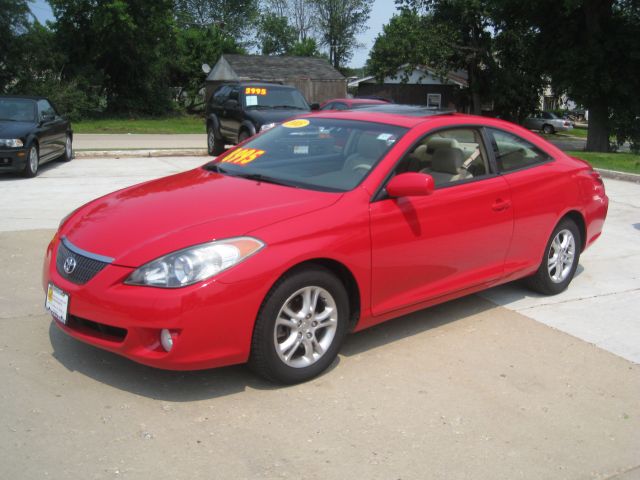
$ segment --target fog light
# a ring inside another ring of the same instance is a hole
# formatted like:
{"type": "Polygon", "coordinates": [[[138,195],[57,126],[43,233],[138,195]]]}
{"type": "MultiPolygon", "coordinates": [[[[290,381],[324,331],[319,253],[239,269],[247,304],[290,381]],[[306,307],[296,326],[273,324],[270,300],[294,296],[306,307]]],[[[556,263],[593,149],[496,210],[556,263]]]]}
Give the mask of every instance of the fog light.
{"type": "Polygon", "coordinates": [[[174,340],[170,331],[170,330],[166,329],[162,329],[160,333],[160,341],[163,348],[166,352],[170,352],[173,347],[174,341],[174,340]]]}

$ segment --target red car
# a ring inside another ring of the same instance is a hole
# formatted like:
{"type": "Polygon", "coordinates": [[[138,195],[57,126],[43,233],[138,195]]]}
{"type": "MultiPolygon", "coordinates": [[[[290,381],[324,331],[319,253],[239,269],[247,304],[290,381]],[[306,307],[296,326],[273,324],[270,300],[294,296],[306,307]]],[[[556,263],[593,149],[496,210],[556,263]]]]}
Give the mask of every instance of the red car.
{"type": "Polygon", "coordinates": [[[208,368],[248,362],[255,371],[274,381],[289,383],[304,381],[324,371],[334,360],[346,334],[439,303],[523,277],[536,291],[554,295],[568,287],[582,252],[600,236],[609,203],[600,177],[586,162],[569,156],[523,128],[500,120],[460,115],[408,116],[354,111],[311,115],[287,122],[250,139],[200,168],[121,190],[88,203],[65,217],[46,252],[43,274],[46,304],[59,328],[79,340],[157,368],[182,370],[208,368]]]}
{"type": "Polygon", "coordinates": [[[360,108],[373,105],[388,104],[390,103],[387,101],[377,99],[357,98],[337,98],[328,100],[321,104],[319,109],[320,111],[329,110],[347,110],[360,108]]]}

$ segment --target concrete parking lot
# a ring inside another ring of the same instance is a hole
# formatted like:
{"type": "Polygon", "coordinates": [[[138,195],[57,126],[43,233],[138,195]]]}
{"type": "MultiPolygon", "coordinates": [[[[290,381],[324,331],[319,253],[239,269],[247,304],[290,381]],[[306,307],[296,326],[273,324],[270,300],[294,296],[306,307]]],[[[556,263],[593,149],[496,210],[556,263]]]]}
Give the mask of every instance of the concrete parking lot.
{"type": "Polygon", "coordinates": [[[583,256],[579,273],[568,291],[554,298],[535,296],[517,285],[508,285],[407,316],[349,337],[333,369],[307,384],[284,388],[271,386],[240,366],[199,372],[168,372],[151,369],[77,342],[59,331],[42,309],[44,295],[39,282],[42,254],[61,217],[91,198],[134,183],[194,167],[207,160],[203,156],[153,159],[86,159],[46,166],[35,180],[0,176],[0,256],[4,270],[0,278],[0,399],[0,478],[105,478],[222,478],[523,479],[640,479],[640,308],[638,300],[640,261],[640,185],[607,180],[611,208],[603,238],[583,256]]]}

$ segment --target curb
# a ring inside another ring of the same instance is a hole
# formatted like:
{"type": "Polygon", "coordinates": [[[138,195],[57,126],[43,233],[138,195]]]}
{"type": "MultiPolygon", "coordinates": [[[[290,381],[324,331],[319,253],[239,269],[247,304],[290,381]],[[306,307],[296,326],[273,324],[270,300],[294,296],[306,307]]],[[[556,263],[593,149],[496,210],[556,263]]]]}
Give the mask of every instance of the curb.
{"type": "Polygon", "coordinates": [[[74,151],[74,158],[107,158],[140,157],[164,157],[187,156],[207,156],[208,154],[206,149],[164,149],[160,150],[146,149],[148,150],[143,149],[139,150],[79,150],[74,151]]]}
{"type": "Polygon", "coordinates": [[[636,174],[597,168],[594,169],[604,178],[626,181],[637,183],[640,183],[640,174],[636,174]]]}

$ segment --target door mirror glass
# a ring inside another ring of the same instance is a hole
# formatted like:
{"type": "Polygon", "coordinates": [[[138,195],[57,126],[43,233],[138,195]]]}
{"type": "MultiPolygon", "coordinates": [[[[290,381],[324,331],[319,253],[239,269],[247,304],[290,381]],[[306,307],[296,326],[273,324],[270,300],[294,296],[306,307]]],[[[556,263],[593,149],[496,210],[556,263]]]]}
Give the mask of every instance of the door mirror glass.
{"type": "Polygon", "coordinates": [[[422,173],[411,172],[397,175],[391,179],[387,185],[386,190],[387,193],[390,197],[395,198],[410,196],[423,196],[430,195],[434,189],[434,179],[430,175],[422,173]]]}

